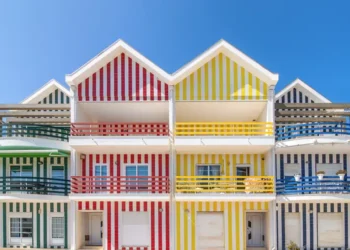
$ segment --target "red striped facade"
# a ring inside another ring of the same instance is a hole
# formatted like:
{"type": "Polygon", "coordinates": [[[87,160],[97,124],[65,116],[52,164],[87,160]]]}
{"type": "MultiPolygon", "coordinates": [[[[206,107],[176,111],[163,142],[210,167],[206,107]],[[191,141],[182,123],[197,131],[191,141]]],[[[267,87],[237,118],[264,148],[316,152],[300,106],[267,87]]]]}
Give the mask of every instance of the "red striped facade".
{"type": "Polygon", "coordinates": [[[107,250],[115,250],[119,249],[126,250],[166,250],[170,249],[170,211],[169,202],[155,202],[147,201],[141,202],[137,201],[125,202],[111,202],[103,201],[99,202],[88,201],[84,202],[78,202],[78,211],[103,211],[105,220],[104,226],[106,227],[104,231],[108,234],[105,238],[105,245],[107,250]],[[150,232],[151,242],[150,247],[122,247],[120,243],[120,237],[121,237],[119,229],[121,228],[121,212],[128,211],[136,212],[138,211],[150,213],[150,232]]]}
{"type": "Polygon", "coordinates": [[[105,101],[103,102],[118,101],[164,101],[168,100],[168,85],[160,80],[151,72],[145,68],[138,62],[131,57],[124,53],[121,54],[94,73],[88,77],[82,82],[78,84],[78,101],[94,102],[105,101]]]}

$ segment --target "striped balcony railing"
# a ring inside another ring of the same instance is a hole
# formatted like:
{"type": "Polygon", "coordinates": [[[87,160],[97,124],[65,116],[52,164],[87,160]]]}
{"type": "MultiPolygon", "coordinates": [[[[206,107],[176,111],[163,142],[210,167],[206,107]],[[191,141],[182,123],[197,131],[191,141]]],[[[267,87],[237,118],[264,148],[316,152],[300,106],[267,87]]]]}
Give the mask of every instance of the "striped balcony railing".
{"type": "Polygon", "coordinates": [[[71,123],[71,135],[74,136],[166,136],[169,134],[168,123],[71,123]]]}
{"type": "Polygon", "coordinates": [[[178,176],[176,178],[176,192],[179,193],[240,193],[247,194],[262,193],[269,194],[274,193],[274,176],[250,176],[248,177],[236,176],[178,176]]]}
{"type": "Polygon", "coordinates": [[[273,123],[269,122],[177,122],[176,125],[176,135],[179,136],[273,136],[273,123]]]}
{"type": "Polygon", "coordinates": [[[318,123],[311,123],[294,125],[284,126],[277,126],[276,131],[276,140],[279,141],[292,139],[300,137],[315,136],[339,136],[350,135],[350,123],[332,122],[320,122],[318,123]]]}
{"type": "Polygon", "coordinates": [[[41,125],[35,124],[11,123],[9,124],[0,124],[0,137],[7,137],[5,138],[12,137],[33,137],[37,138],[54,139],[64,141],[68,141],[69,133],[69,126],[57,126],[41,125]]]}
{"type": "Polygon", "coordinates": [[[165,176],[148,176],[144,177],[132,176],[105,176],[101,177],[91,176],[72,176],[71,179],[71,192],[77,194],[81,194],[116,193],[169,193],[169,178],[165,176]]]}
{"type": "Polygon", "coordinates": [[[29,194],[52,195],[68,195],[70,188],[70,181],[63,179],[46,178],[36,177],[0,177],[0,190],[5,194],[29,194]]]}
{"type": "Polygon", "coordinates": [[[319,180],[317,176],[312,176],[310,177],[301,177],[299,181],[295,181],[295,178],[287,179],[280,179],[276,181],[276,190],[277,194],[283,195],[304,194],[350,194],[350,181],[346,180],[342,180],[337,176],[324,176],[323,180],[319,180]]]}

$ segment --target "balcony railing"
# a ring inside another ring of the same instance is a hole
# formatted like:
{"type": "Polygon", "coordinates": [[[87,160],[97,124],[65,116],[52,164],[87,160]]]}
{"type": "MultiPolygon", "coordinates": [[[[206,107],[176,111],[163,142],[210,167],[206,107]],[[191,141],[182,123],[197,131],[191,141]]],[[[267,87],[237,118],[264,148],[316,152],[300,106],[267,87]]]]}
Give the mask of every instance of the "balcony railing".
{"type": "Polygon", "coordinates": [[[38,138],[53,139],[65,141],[68,141],[69,133],[69,126],[52,126],[48,125],[28,124],[20,124],[12,123],[10,124],[0,124],[0,137],[33,137],[38,138]]]}
{"type": "Polygon", "coordinates": [[[72,176],[71,179],[71,193],[86,193],[90,194],[103,193],[169,193],[169,178],[164,176],[147,176],[143,177],[133,176],[102,176],[104,177],[96,176],[72,176]]]}
{"type": "Polygon", "coordinates": [[[268,194],[274,193],[274,177],[270,176],[249,176],[247,177],[237,176],[178,176],[176,178],[176,192],[179,193],[238,193],[249,194],[253,193],[268,194]]]}
{"type": "Polygon", "coordinates": [[[324,176],[323,180],[319,180],[317,176],[310,177],[301,177],[299,182],[293,178],[289,179],[280,179],[276,181],[276,190],[277,194],[289,195],[298,194],[346,194],[350,193],[350,181],[344,180],[340,180],[338,176],[324,176]]]}
{"type": "Polygon", "coordinates": [[[292,139],[300,137],[315,136],[337,136],[350,135],[350,123],[332,122],[322,122],[318,123],[311,123],[294,125],[277,127],[276,132],[276,141],[287,140],[292,139]]]}
{"type": "Polygon", "coordinates": [[[35,177],[0,177],[0,189],[3,193],[12,194],[29,194],[52,195],[68,195],[70,188],[70,182],[69,180],[49,178],[35,177]]]}
{"type": "Polygon", "coordinates": [[[169,134],[168,123],[71,123],[71,135],[74,136],[166,136],[169,134]]]}
{"type": "Polygon", "coordinates": [[[179,136],[273,136],[273,124],[270,122],[177,122],[176,125],[176,135],[179,136]]]}

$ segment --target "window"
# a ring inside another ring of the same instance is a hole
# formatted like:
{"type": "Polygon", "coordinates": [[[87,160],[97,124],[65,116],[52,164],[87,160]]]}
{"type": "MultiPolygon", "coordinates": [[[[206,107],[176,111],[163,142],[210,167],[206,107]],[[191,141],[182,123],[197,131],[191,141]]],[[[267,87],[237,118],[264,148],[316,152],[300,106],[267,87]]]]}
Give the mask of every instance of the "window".
{"type": "Polygon", "coordinates": [[[138,178],[141,177],[148,177],[149,175],[148,165],[142,164],[134,164],[132,165],[126,165],[125,168],[125,173],[127,177],[128,175],[127,181],[129,181],[127,187],[128,185],[128,189],[148,189],[148,178],[138,178]],[[129,176],[130,176],[135,178],[129,178],[129,176]]]}
{"type": "Polygon", "coordinates": [[[64,172],[64,167],[62,166],[52,166],[52,178],[56,179],[60,179],[64,180],[65,179],[64,172]]]}
{"type": "Polygon", "coordinates": [[[336,163],[334,164],[322,164],[318,163],[316,167],[316,172],[319,171],[325,171],[325,176],[336,176],[336,172],[343,169],[343,164],[336,163]]]}
{"type": "Polygon", "coordinates": [[[197,175],[200,176],[220,176],[220,165],[216,164],[214,165],[197,165],[197,175]]]}
{"type": "Polygon", "coordinates": [[[15,216],[10,216],[10,243],[13,244],[17,244],[30,245],[32,244],[33,228],[32,218],[30,213],[23,215],[25,214],[19,214],[15,216]]]}
{"type": "Polygon", "coordinates": [[[51,185],[50,185],[53,191],[54,190],[56,194],[57,193],[66,192],[64,183],[65,184],[64,180],[65,180],[64,170],[64,166],[52,166],[52,170],[51,177],[56,180],[53,180],[51,185]],[[61,180],[63,181],[60,181],[61,180]]]}
{"type": "Polygon", "coordinates": [[[63,239],[64,237],[64,218],[62,217],[52,217],[52,238],[55,239],[63,239]]]}
{"type": "Polygon", "coordinates": [[[318,248],[337,247],[344,247],[344,218],[343,213],[318,213],[318,248]]]}
{"type": "MultiPolygon", "coordinates": [[[[103,165],[97,164],[99,165],[95,165],[94,172],[94,176],[98,177],[103,176],[108,176],[108,166],[104,164],[103,165]]],[[[108,181],[107,183],[107,178],[96,178],[95,180],[98,182],[95,182],[95,189],[103,189],[101,190],[107,189],[108,181]]]]}
{"type": "Polygon", "coordinates": [[[121,247],[136,246],[143,246],[145,247],[150,245],[150,233],[149,212],[122,212],[122,238],[121,247]],[[137,237],[134,236],[137,235],[137,237]]]}
{"type": "Polygon", "coordinates": [[[10,168],[11,185],[10,190],[16,191],[20,190],[31,191],[33,188],[32,182],[33,170],[32,166],[31,166],[12,165],[10,168]]]}
{"type": "Polygon", "coordinates": [[[245,184],[244,182],[246,178],[243,177],[250,176],[250,165],[238,165],[237,164],[236,169],[237,176],[242,176],[242,178],[237,178],[237,189],[246,189],[245,184]]]}

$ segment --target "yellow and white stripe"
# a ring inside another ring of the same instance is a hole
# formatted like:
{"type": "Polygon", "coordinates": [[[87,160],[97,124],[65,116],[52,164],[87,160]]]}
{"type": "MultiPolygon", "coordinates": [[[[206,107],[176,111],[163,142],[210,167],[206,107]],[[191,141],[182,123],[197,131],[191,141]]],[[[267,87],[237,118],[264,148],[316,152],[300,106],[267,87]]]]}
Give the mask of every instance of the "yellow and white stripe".
{"type": "Polygon", "coordinates": [[[269,207],[269,202],[176,202],[176,250],[196,250],[196,216],[197,212],[205,211],[206,212],[213,211],[220,212],[220,211],[224,213],[225,229],[225,250],[237,249],[242,250],[246,248],[246,211],[268,211],[269,207]]]}
{"type": "Polygon", "coordinates": [[[231,100],[267,100],[268,90],[268,85],[239,65],[228,57],[221,53],[177,84],[175,88],[177,101],[226,101],[231,100]]]}
{"type": "Polygon", "coordinates": [[[250,174],[254,176],[262,176],[266,175],[265,168],[265,160],[264,154],[178,154],[176,160],[176,172],[177,176],[196,176],[196,164],[220,164],[221,168],[222,175],[231,176],[236,176],[236,166],[240,164],[245,164],[250,165],[250,174]]]}

